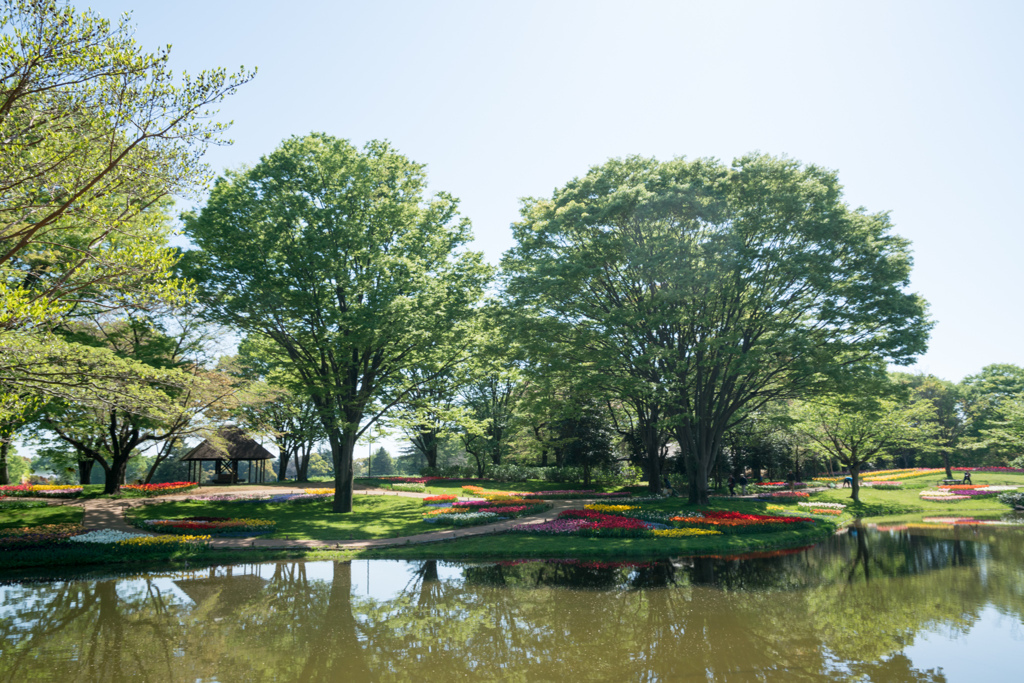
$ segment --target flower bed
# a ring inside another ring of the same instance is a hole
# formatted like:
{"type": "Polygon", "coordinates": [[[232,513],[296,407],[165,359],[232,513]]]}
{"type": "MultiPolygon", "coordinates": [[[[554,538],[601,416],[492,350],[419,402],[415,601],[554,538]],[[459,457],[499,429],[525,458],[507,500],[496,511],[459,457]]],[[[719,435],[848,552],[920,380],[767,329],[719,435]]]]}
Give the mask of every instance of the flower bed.
{"type": "Polygon", "coordinates": [[[603,513],[592,510],[566,510],[559,516],[568,519],[582,519],[590,523],[578,530],[578,535],[593,537],[638,537],[649,536],[652,528],[651,523],[632,517],[628,517],[603,513]]]}
{"type": "Polygon", "coordinates": [[[79,524],[48,524],[29,527],[23,527],[0,529],[0,550],[24,549],[48,546],[55,543],[61,543],[87,531],[79,524]]]}
{"type": "MultiPolygon", "coordinates": [[[[562,511],[555,520],[534,524],[520,524],[509,530],[514,533],[569,535],[589,537],[644,538],[677,538],[714,535],[722,532],[716,529],[688,528],[658,528],[664,525],[623,514],[610,514],[591,509],[562,511]]],[[[624,512],[631,515],[644,512],[640,510],[629,510],[624,512]]]]}
{"type": "Polygon", "coordinates": [[[444,495],[440,495],[428,496],[422,499],[424,504],[426,505],[442,503],[451,503],[458,500],[457,496],[448,494],[444,495]]]}
{"type": "Polygon", "coordinates": [[[489,523],[491,522],[498,521],[503,518],[494,512],[473,511],[469,512],[445,513],[425,517],[423,521],[434,524],[457,526],[469,526],[489,523]]]}
{"type": "Polygon", "coordinates": [[[868,473],[864,473],[861,478],[866,483],[878,480],[893,481],[933,475],[944,472],[942,468],[909,468],[911,469],[873,471],[868,473]]]}
{"type": "Polygon", "coordinates": [[[121,488],[122,492],[135,493],[151,496],[167,495],[186,492],[195,488],[199,485],[194,482],[172,482],[152,484],[124,485],[121,488]]]}
{"type": "MultiPolygon", "coordinates": [[[[940,468],[906,468],[902,469],[877,470],[861,473],[859,478],[862,484],[868,485],[874,482],[894,482],[900,480],[934,475],[945,471],[940,468]]],[[[812,481],[822,483],[839,483],[849,476],[845,474],[835,477],[816,477],[812,481]]]]}
{"type": "Polygon", "coordinates": [[[1004,486],[994,485],[990,486],[980,485],[951,485],[921,491],[918,496],[923,500],[934,502],[956,502],[970,499],[996,497],[1005,492],[1018,490],[1016,486],[1004,486]]]}
{"type": "Polygon", "coordinates": [[[681,516],[673,517],[671,521],[681,528],[691,527],[695,528],[716,529],[728,534],[763,533],[811,526],[815,523],[813,519],[806,517],[755,515],[736,512],[708,511],[695,516],[681,516]]]}
{"type": "Polygon", "coordinates": [[[106,545],[111,546],[115,551],[129,554],[190,549],[206,546],[211,537],[210,535],[187,535],[157,536],[113,530],[97,530],[71,537],[70,542],[106,545]]]}
{"type": "Polygon", "coordinates": [[[0,486],[0,496],[27,497],[64,498],[71,498],[79,496],[82,491],[82,486],[62,485],[40,485],[20,484],[22,485],[4,486],[0,486]]]}
{"type": "Polygon", "coordinates": [[[639,509],[639,506],[627,505],[597,504],[586,504],[583,509],[606,513],[620,513],[639,509]]]}
{"type": "Polygon", "coordinates": [[[980,472],[1003,473],[1024,473],[1024,468],[1000,467],[952,467],[952,471],[969,472],[980,472]]]}
{"type": "Polygon", "coordinates": [[[713,529],[704,529],[692,528],[655,529],[651,531],[652,535],[659,538],[679,538],[714,535],[721,535],[721,531],[713,529]]]}
{"type": "Polygon", "coordinates": [[[206,532],[214,536],[250,536],[271,533],[275,530],[276,522],[272,520],[245,518],[190,517],[179,519],[131,520],[132,524],[143,530],[182,535],[193,535],[195,531],[206,532]]]}
{"type": "MultiPolygon", "coordinates": [[[[450,505],[443,505],[424,512],[424,520],[433,523],[449,523],[454,516],[463,516],[474,515],[480,511],[494,515],[499,519],[516,518],[540,512],[549,509],[549,505],[532,501],[519,501],[513,504],[496,504],[492,501],[460,501],[450,505]]],[[[467,519],[475,520],[496,521],[489,518],[473,517],[467,519]]]]}
{"type": "Polygon", "coordinates": [[[757,495],[759,499],[798,498],[806,498],[810,496],[810,493],[802,491],[785,491],[762,492],[757,495]]]}
{"type": "Polygon", "coordinates": [[[836,502],[799,502],[797,506],[804,507],[827,508],[842,510],[848,507],[844,504],[836,502]]]}
{"type": "Polygon", "coordinates": [[[562,499],[566,500],[577,499],[602,498],[619,498],[631,496],[629,492],[616,492],[604,493],[587,490],[562,490],[527,492],[501,491],[490,490],[474,485],[466,485],[461,488],[466,494],[488,498],[499,497],[512,498],[547,499],[547,500],[562,499]]]}
{"type": "MultiPolygon", "coordinates": [[[[790,483],[783,481],[778,481],[774,482],[765,482],[755,483],[749,486],[754,493],[762,492],[775,491],[790,488],[790,483]]],[[[805,488],[809,485],[804,482],[793,482],[793,489],[801,489],[805,488]]]]}
{"type": "Polygon", "coordinates": [[[304,493],[262,494],[221,494],[205,496],[193,496],[182,500],[188,502],[214,502],[243,504],[248,503],[301,503],[323,501],[332,498],[335,493],[334,489],[304,489],[304,493]]]}

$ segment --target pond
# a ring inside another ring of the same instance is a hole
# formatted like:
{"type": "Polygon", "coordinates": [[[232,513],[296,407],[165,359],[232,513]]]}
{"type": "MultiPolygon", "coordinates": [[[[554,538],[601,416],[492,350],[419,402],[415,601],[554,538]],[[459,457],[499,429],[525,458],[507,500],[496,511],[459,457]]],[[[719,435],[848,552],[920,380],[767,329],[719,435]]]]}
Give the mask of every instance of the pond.
{"type": "Polygon", "coordinates": [[[854,529],[812,548],[731,558],[683,558],[626,564],[571,561],[524,561],[464,564],[430,561],[287,562],[60,581],[9,582],[0,587],[0,681],[200,681],[204,682],[267,681],[932,681],[1019,680],[1018,654],[1024,632],[1024,531],[1014,527],[950,525],[943,521],[854,529]]]}

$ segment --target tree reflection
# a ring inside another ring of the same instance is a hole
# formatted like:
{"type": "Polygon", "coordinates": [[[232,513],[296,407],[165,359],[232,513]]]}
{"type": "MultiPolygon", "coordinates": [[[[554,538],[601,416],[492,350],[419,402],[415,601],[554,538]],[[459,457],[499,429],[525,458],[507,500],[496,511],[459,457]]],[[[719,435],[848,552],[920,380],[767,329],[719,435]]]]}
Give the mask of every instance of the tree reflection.
{"type": "Polygon", "coordinates": [[[922,632],[940,625],[952,632],[969,630],[989,603],[1019,619],[1024,613],[1024,537],[1020,533],[953,529],[930,534],[911,527],[880,532],[863,527],[799,555],[745,559],[705,557],[622,564],[566,561],[498,563],[459,567],[456,578],[442,579],[436,560],[409,564],[408,582],[385,600],[353,595],[351,564],[336,563],[314,580],[306,562],[287,562],[259,567],[240,566],[154,577],[13,585],[4,587],[0,601],[0,681],[197,681],[385,681],[418,679],[545,680],[740,681],[783,678],[793,681],[945,681],[940,673],[916,669],[902,651],[922,632]]]}

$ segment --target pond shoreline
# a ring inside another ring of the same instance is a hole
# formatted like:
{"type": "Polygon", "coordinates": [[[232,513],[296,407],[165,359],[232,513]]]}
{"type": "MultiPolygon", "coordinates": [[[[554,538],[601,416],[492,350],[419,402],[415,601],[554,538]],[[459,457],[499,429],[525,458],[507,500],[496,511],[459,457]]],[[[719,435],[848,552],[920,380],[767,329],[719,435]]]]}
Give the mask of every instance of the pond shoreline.
{"type": "MultiPolygon", "coordinates": [[[[841,515],[818,519],[814,527],[761,533],[731,534],[676,539],[508,533],[509,527],[552,519],[561,511],[584,505],[588,500],[555,500],[551,510],[490,524],[437,529],[423,523],[418,499],[438,492],[415,493],[366,488],[359,491],[362,510],[346,515],[320,517],[329,510],[307,507],[321,504],[281,505],[265,511],[246,510],[244,516],[268,516],[279,521],[275,537],[215,538],[206,546],[184,547],[131,554],[92,544],[64,544],[50,548],[6,550],[0,555],[0,580],[30,579],[105,568],[135,570],[145,568],[182,569],[224,564],[297,559],[402,559],[464,561],[555,559],[625,561],[707,556],[730,557],[752,552],[807,547],[823,541],[857,519],[870,520],[925,514],[965,515],[1006,513],[1008,508],[993,501],[974,500],[952,504],[921,501],[916,493],[929,483],[924,478],[901,491],[860,491],[865,502],[852,505],[845,493],[835,489],[814,492],[815,497],[848,505],[841,515]]],[[[190,502],[196,492],[152,498],[118,499],[93,498],[51,507],[50,513],[68,515],[76,509],[84,512],[84,526],[138,532],[124,516],[140,519],[201,514],[236,516],[229,504],[190,502]]],[[[713,498],[711,508],[763,514],[770,501],[740,497],[713,498]]],[[[668,498],[652,504],[661,510],[695,509],[682,498],[668,498]]],[[[272,485],[231,492],[302,492],[293,485],[272,485]]],[[[1021,484],[1024,477],[1013,475],[988,475],[993,483],[1021,484]]],[[[27,510],[24,517],[26,525],[51,523],[47,520],[31,521],[27,510]]],[[[448,493],[466,496],[455,483],[447,489],[448,493]]],[[[75,522],[72,519],[52,519],[56,522],[75,522]]]]}

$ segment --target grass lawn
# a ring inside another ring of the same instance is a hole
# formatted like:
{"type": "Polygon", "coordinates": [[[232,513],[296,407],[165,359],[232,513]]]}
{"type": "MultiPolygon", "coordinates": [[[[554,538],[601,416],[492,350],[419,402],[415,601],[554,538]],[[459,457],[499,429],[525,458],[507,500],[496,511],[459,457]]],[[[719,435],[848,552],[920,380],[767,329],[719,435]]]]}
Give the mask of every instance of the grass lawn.
{"type": "Polygon", "coordinates": [[[519,534],[507,533],[470,537],[437,543],[404,546],[371,551],[367,556],[403,559],[445,559],[452,560],[550,558],[578,558],[607,560],[672,557],[686,555],[734,555],[757,550],[797,547],[812,545],[835,532],[835,520],[824,520],[813,528],[762,534],[744,534],[697,537],[683,539],[631,538],[590,538],[567,535],[519,534]]]}
{"type": "MultiPolygon", "coordinates": [[[[876,490],[870,487],[860,487],[861,506],[851,505],[849,489],[830,489],[824,492],[812,495],[811,500],[838,502],[850,505],[849,511],[861,517],[903,516],[915,513],[926,515],[952,515],[969,516],[981,513],[997,515],[1008,512],[1011,508],[994,498],[974,499],[945,503],[922,500],[919,495],[922,490],[936,488],[940,483],[941,475],[933,475],[902,480],[903,489],[894,491],[876,490]]],[[[978,485],[1008,485],[1024,487],[1024,473],[972,473],[973,484],[978,485]]]]}
{"type": "Polygon", "coordinates": [[[53,506],[42,508],[16,509],[0,509],[0,528],[31,526],[50,524],[81,523],[83,516],[83,510],[81,506],[53,506]]]}
{"type": "MultiPolygon", "coordinates": [[[[524,492],[566,490],[591,490],[597,492],[607,492],[630,491],[640,493],[643,489],[639,487],[603,486],[595,484],[585,487],[581,484],[560,483],[537,480],[529,480],[525,482],[503,482],[468,480],[458,481],[436,481],[425,487],[428,494],[443,494],[468,495],[462,491],[462,486],[479,486],[488,490],[524,492]]],[[[364,478],[360,478],[355,481],[361,485],[390,488],[386,480],[364,478]]]]}
{"type": "Polygon", "coordinates": [[[335,514],[330,511],[330,502],[269,504],[265,503],[181,502],[156,503],[133,508],[130,514],[140,519],[178,518],[196,516],[271,519],[277,522],[276,532],[268,537],[284,539],[356,540],[386,538],[425,533],[443,528],[423,522],[423,504],[417,499],[395,496],[362,496],[356,495],[353,512],[349,514],[335,514]]]}

